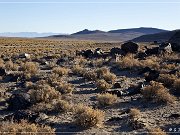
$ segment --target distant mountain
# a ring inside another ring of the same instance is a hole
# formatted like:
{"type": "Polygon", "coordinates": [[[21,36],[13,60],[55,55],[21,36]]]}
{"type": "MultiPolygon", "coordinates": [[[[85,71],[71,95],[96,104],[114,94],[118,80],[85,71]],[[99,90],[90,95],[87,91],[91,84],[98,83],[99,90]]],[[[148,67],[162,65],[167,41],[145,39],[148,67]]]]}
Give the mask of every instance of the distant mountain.
{"type": "Polygon", "coordinates": [[[124,29],[112,30],[108,32],[111,33],[130,33],[135,32],[145,34],[153,34],[162,32],[166,32],[168,30],[159,29],[155,28],[151,28],[141,27],[139,28],[134,28],[128,29],[124,29]]]}
{"type": "Polygon", "coordinates": [[[169,42],[173,43],[177,43],[180,44],[180,30],[177,30],[173,36],[169,39],[169,42]]]}
{"type": "Polygon", "coordinates": [[[26,37],[30,38],[37,37],[44,37],[52,35],[57,35],[61,33],[44,33],[30,32],[17,32],[15,33],[7,32],[5,33],[0,33],[0,37],[26,37]]]}
{"type": "Polygon", "coordinates": [[[176,32],[176,30],[172,31],[170,31],[158,33],[155,34],[143,35],[139,37],[132,39],[132,41],[137,42],[151,42],[156,41],[161,42],[168,41],[176,32]]]}
{"type": "Polygon", "coordinates": [[[102,33],[106,33],[106,32],[98,30],[90,31],[92,30],[85,29],[84,30],[71,34],[72,35],[85,34],[93,34],[102,33]]]}
{"type": "Polygon", "coordinates": [[[126,41],[131,40],[140,36],[150,34],[148,33],[152,34],[162,32],[168,32],[165,30],[154,28],[148,28],[142,27],[140,28],[124,29],[112,30],[107,32],[98,30],[91,30],[85,29],[81,31],[74,33],[70,35],[62,36],[64,35],[54,35],[47,37],[49,38],[64,39],[87,40],[104,41],[115,41],[122,42],[126,41]]]}

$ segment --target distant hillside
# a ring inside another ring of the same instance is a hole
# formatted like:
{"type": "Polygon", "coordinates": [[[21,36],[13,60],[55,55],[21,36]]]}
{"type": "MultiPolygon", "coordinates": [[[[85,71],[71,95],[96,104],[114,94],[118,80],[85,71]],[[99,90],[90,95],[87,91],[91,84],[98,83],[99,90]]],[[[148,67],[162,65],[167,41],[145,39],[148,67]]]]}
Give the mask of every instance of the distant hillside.
{"type": "Polygon", "coordinates": [[[142,27],[138,28],[125,29],[113,30],[109,31],[109,33],[130,33],[135,32],[145,34],[153,34],[162,32],[166,32],[167,30],[158,29],[156,28],[151,28],[142,27]]]}
{"type": "Polygon", "coordinates": [[[106,32],[98,30],[91,31],[87,29],[84,29],[84,30],[71,34],[72,35],[85,34],[93,34],[102,33],[106,33],[106,32]]]}
{"type": "Polygon", "coordinates": [[[28,38],[37,37],[43,37],[53,35],[57,35],[61,33],[44,33],[30,32],[16,32],[14,33],[10,32],[6,32],[4,33],[0,33],[0,37],[30,37],[28,38]]]}
{"type": "Polygon", "coordinates": [[[169,39],[169,42],[175,43],[179,43],[180,45],[180,30],[177,30],[173,36],[169,39]]]}
{"type": "Polygon", "coordinates": [[[175,31],[170,31],[166,32],[163,32],[154,34],[144,35],[141,36],[133,39],[132,41],[137,42],[151,42],[156,41],[160,42],[167,41],[177,32],[175,31]]]}
{"type": "Polygon", "coordinates": [[[57,35],[49,36],[48,38],[65,39],[73,39],[88,40],[105,41],[115,41],[122,42],[126,41],[131,40],[140,36],[145,35],[150,33],[152,34],[162,32],[166,32],[166,30],[159,29],[155,28],[147,28],[141,27],[141,28],[123,29],[114,30],[106,32],[100,30],[96,30],[92,31],[87,29],[74,33],[70,35],[62,36],[64,35],[57,35]]]}

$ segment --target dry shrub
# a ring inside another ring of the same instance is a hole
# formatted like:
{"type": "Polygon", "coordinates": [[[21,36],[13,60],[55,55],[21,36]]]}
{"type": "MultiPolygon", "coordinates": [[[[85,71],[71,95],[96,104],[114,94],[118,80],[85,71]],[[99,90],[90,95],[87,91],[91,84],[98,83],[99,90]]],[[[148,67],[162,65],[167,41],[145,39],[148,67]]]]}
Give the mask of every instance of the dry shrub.
{"type": "Polygon", "coordinates": [[[140,110],[136,108],[132,108],[131,110],[130,108],[129,116],[132,118],[138,118],[141,114],[140,110]]]}
{"type": "Polygon", "coordinates": [[[170,95],[166,88],[161,84],[157,82],[151,82],[151,85],[148,86],[143,89],[142,92],[143,97],[147,100],[151,100],[157,102],[170,103],[174,103],[176,99],[174,96],[170,95]]]}
{"type": "Polygon", "coordinates": [[[96,83],[96,86],[98,90],[100,90],[104,91],[111,88],[113,86],[105,81],[106,80],[100,79],[102,80],[98,80],[96,83]]]}
{"type": "Polygon", "coordinates": [[[1,58],[0,61],[0,67],[4,67],[4,62],[1,58]]]}
{"type": "Polygon", "coordinates": [[[104,59],[100,58],[101,59],[97,59],[92,61],[92,65],[95,67],[102,67],[104,62],[104,59]]]}
{"type": "Polygon", "coordinates": [[[104,93],[106,94],[98,94],[97,97],[97,101],[98,101],[100,105],[105,106],[111,105],[117,102],[117,97],[118,96],[107,93],[104,93]]]}
{"type": "Polygon", "coordinates": [[[57,112],[66,112],[71,111],[72,106],[66,101],[64,100],[59,100],[55,103],[54,108],[54,110],[57,112]]]}
{"type": "Polygon", "coordinates": [[[97,110],[90,108],[92,107],[87,107],[80,104],[80,107],[76,106],[77,107],[75,113],[76,113],[75,116],[75,123],[76,123],[81,126],[84,127],[91,127],[96,126],[98,127],[102,125],[104,120],[105,115],[103,111],[97,109],[97,110]]]}
{"type": "Polygon", "coordinates": [[[58,82],[60,83],[56,83],[55,86],[56,90],[57,90],[63,94],[65,94],[72,93],[74,89],[74,86],[72,84],[65,82],[58,82]]]}
{"type": "Polygon", "coordinates": [[[81,56],[77,57],[75,60],[75,64],[82,66],[86,65],[88,62],[89,61],[85,58],[81,56]]]}
{"type": "Polygon", "coordinates": [[[154,57],[141,61],[141,66],[144,67],[150,67],[150,68],[158,70],[160,67],[159,63],[155,57],[154,57]]]}
{"type": "Polygon", "coordinates": [[[84,73],[83,76],[84,78],[90,81],[95,81],[97,79],[97,75],[95,71],[88,71],[84,73]]]}
{"type": "Polygon", "coordinates": [[[104,74],[103,77],[103,78],[106,82],[111,83],[113,84],[116,80],[117,78],[115,74],[111,73],[106,73],[108,74],[104,74]]]}
{"type": "Polygon", "coordinates": [[[124,57],[119,61],[117,62],[117,66],[121,69],[131,69],[138,68],[140,65],[140,63],[137,58],[136,60],[132,55],[128,55],[124,57]]]}
{"type": "Polygon", "coordinates": [[[180,79],[177,79],[177,81],[176,79],[173,85],[173,86],[175,89],[175,93],[180,94],[180,79]]]}
{"type": "Polygon", "coordinates": [[[8,70],[17,71],[18,69],[18,65],[13,63],[12,61],[7,61],[5,64],[5,68],[8,70]]]}
{"type": "Polygon", "coordinates": [[[104,67],[97,69],[96,71],[98,78],[102,78],[103,76],[104,75],[109,73],[110,72],[108,68],[104,67]]]}
{"type": "Polygon", "coordinates": [[[55,135],[55,129],[52,128],[48,126],[42,126],[35,124],[31,123],[33,124],[26,122],[28,121],[21,121],[20,123],[16,123],[10,122],[1,123],[0,128],[1,134],[15,135],[19,134],[23,135],[30,134],[35,135],[39,133],[43,134],[44,135],[48,135],[50,134],[55,135]]]}
{"type": "Polygon", "coordinates": [[[72,70],[73,74],[81,76],[86,72],[86,69],[78,65],[74,65],[76,66],[73,66],[72,70]]]}
{"type": "Polygon", "coordinates": [[[33,89],[29,90],[30,95],[31,97],[31,101],[34,103],[45,102],[49,102],[53,100],[53,99],[57,99],[60,98],[60,93],[53,88],[46,84],[42,85],[40,85],[36,86],[36,89],[33,89]]]}
{"type": "Polygon", "coordinates": [[[172,70],[176,68],[176,65],[174,64],[163,64],[161,67],[164,69],[172,70]]]}
{"type": "Polygon", "coordinates": [[[163,129],[157,128],[150,128],[152,129],[148,129],[148,135],[168,135],[163,131],[161,130],[163,129]]]}
{"type": "Polygon", "coordinates": [[[108,68],[104,67],[97,69],[96,72],[97,76],[99,79],[103,79],[110,83],[114,83],[116,79],[117,78],[115,74],[111,73],[108,68]]]}
{"type": "Polygon", "coordinates": [[[176,79],[176,76],[172,74],[160,74],[160,77],[159,75],[158,81],[164,84],[165,86],[170,87],[171,87],[176,79]]]}
{"type": "Polygon", "coordinates": [[[52,73],[54,74],[50,74],[47,79],[47,83],[54,87],[56,86],[54,85],[58,83],[56,82],[61,82],[62,80],[62,79],[58,74],[52,73]]]}
{"type": "Polygon", "coordinates": [[[39,64],[31,62],[27,62],[22,65],[21,70],[25,72],[25,74],[30,74],[34,75],[38,73],[39,70],[38,65],[39,64]]]}
{"type": "Polygon", "coordinates": [[[68,75],[69,71],[69,69],[62,67],[56,67],[54,68],[53,68],[52,72],[59,75],[59,76],[68,75]]]}

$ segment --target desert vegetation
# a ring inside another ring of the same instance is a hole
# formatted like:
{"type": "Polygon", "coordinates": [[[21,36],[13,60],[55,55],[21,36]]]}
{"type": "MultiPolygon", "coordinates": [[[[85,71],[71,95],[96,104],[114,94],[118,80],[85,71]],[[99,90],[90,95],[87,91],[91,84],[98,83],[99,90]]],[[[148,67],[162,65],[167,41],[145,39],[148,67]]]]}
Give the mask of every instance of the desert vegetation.
{"type": "Polygon", "coordinates": [[[126,132],[130,134],[138,133],[157,134],[165,134],[170,131],[168,129],[179,124],[179,96],[180,90],[179,55],[177,51],[170,54],[149,54],[146,56],[140,57],[138,52],[142,52],[146,45],[149,48],[157,47],[148,43],[138,43],[139,51],[133,52],[122,53],[121,43],[109,43],[90,41],[77,41],[45,39],[6,38],[0,38],[0,117],[0,131],[5,132],[10,132],[14,134],[29,132],[36,134],[39,132],[54,134],[59,134],[68,132],[85,134],[92,133],[100,133],[104,134],[109,132],[113,132],[117,133],[126,132]],[[113,48],[118,50],[113,53],[113,48]]]}

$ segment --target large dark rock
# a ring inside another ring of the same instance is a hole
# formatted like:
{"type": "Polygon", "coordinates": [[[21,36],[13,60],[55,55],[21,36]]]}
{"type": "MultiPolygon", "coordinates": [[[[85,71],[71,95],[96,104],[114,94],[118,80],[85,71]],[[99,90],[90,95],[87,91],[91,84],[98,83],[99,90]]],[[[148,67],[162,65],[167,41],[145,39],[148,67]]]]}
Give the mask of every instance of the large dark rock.
{"type": "Polygon", "coordinates": [[[176,31],[176,33],[169,39],[169,43],[170,42],[172,46],[172,50],[176,52],[180,52],[180,30],[176,31]]]}
{"type": "Polygon", "coordinates": [[[31,104],[30,95],[26,93],[21,93],[17,94],[13,94],[7,101],[8,105],[8,108],[6,109],[14,111],[17,110],[26,109],[31,106],[31,104]]]}
{"type": "Polygon", "coordinates": [[[23,120],[27,120],[29,122],[34,123],[37,118],[39,117],[39,113],[35,113],[30,111],[29,111],[20,110],[16,111],[13,113],[9,115],[5,116],[3,120],[6,121],[11,121],[12,120],[17,122],[21,122],[23,120]]]}
{"type": "Polygon", "coordinates": [[[148,55],[155,55],[159,54],[159,47],[149,48],[146,47],[146,49],[145,53],[148,55]]]}
{"type": "Polygon", "coordinates": [[[3,76],[7,74],[5,69],[4,68],[0,68],[0,76],[3,76]]]}
{"type": "Polygon", "coordinates": [[[122,43],[121,48],[122,50],[127,53],[137,53],[139,48],[139,45],[133,42],[127,42],[123,44],[122,43]]]}
{"type": "Polygon", "coordinates": [[[146,82],[155,81],[157,79],[158,79],[160,73],[159,72],[155,70],[151,70],[147,76],[145,76],[145,78],[146,82]]]}
{"type": "Polygon", "coordinates": [[[76,54],[77,56],[80,55],[86,58],[92,58],[94,53],[91,49],[87,49],[89,50],[76,51],[76,54]]]}
{"type": "Polygon", "coordinates": [[[162,53],[166,52],[167,53],[172,53],[172,48],[171,43],[166,43],[164,42],[160,44],[159,48],[159,52],[162,53]]]}
{"type": "Polygon", "coordinates": [[[113,56],[117,54],[122,55],[124,55],[126,53],[120,48],[115,47],[110,50],[110,55],[113,56]]]}

